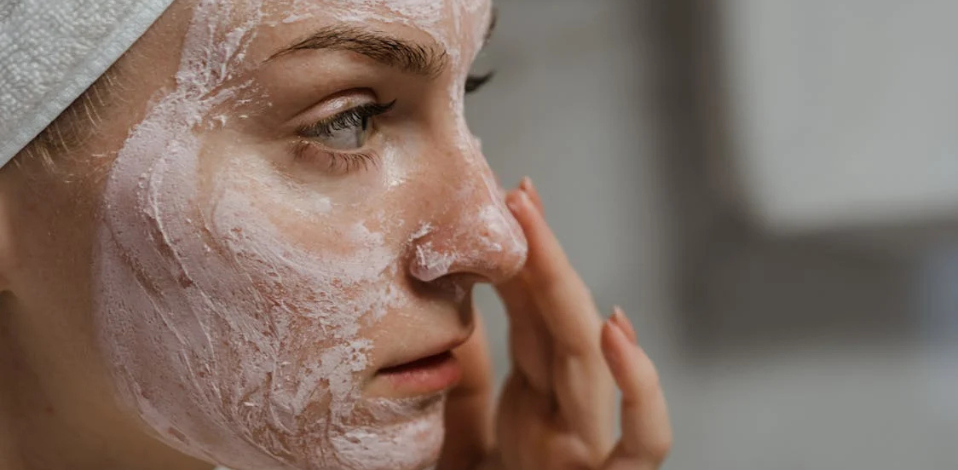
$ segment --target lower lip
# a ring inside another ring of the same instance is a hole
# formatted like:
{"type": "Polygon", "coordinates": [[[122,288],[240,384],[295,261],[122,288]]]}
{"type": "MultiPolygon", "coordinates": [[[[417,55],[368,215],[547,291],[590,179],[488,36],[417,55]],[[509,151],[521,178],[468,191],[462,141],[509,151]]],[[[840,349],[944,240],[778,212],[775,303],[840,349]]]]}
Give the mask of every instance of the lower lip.
{"type": "Polygon", "coordinates": [[[451,388],[457,384],[462,376],[461,368],[457,360],[449,351],[441,354],[398,366],[380,370],[378,375],[388,380],[394,389],[402,395],[419,395],[435,393],[451,388]]]}

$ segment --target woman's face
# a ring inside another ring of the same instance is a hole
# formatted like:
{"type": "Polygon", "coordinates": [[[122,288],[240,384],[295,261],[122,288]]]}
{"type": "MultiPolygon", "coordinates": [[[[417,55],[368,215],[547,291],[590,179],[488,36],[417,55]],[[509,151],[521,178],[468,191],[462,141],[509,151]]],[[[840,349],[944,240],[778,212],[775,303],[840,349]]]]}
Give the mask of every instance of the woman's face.
{"type": "MultiPolygon", "coordinates": [[[[455,382],[457,370],[446,362],[429,374],[403,373],[400,365],[446,352],[466,340],[473,327],[470,287],[477,281],[500,281],[518,270],[525,258],[525,240],[503,204],[497,185],[463,119],[463,95],[469,69],[487,35],[492,18],[489,0],[198,0],[177,2],[127,56],[124,67],[139,79],[124,84],[127,111],[108,118],[90,158],[105,161],[102,182],[89,186],[95,202],[89,244],[88,296],[79,295],[90,312],[96,346],[122,399],[160,439],[188,454],[238,468],[418,468],[435,462],[442,440],[442,393],[455,382]]],[[[61,303],[77,299],[54,295],[61,303]]]]}

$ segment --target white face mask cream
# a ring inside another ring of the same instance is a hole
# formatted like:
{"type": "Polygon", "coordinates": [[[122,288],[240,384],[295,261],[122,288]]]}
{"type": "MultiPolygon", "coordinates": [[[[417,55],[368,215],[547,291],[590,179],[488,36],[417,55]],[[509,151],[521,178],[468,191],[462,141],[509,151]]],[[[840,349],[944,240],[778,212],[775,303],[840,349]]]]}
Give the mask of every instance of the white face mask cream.
{"type": "MultiPolygon", "coordinates": [[[[226,125],[232,117],[222,110],[241,100],[260,99],[255,81],[238,82],[258,31],[321,18],[347,23],[395,23],[418,28],[448,49],[454,71],[462,77],[483,40],[489,7],[487,1],[441,2],[423,0],[317,1],[297,0],[283,7],[260,5],[260,1],[197,0],[173,90],[155,102],[119,152],[106,185],[96,260],[96,319],[121,397],[162,440],[188,454],[239,469],[415,469],[434,463],[443,438],[441,395],[396,399],[363,397],[374,355],[373,334],[386,318],[409,309],[409,276],[428,282],[445,276],[468,259],[480,259],[488,252],[508,252],[524,258],[524,239],[502,203],[496,185],[462,117],[462,87],[450,86],[450,119],[456,122],[458,148],[475,177],[461,185],[461,199],[484,193],[483,202],[462,215],[454,228],[396,216],[389,211],[361,212],[331,196],[295,188],[256,153],[255,146],[209,144],[202,133],[226,125]],[[412,235],[397,241],[392,232],[401,227],[412,235]],[[268,10],[283,10],[277,20],[268,10]],[[456,243],[467,235],[470,243],[456,243]]],[[[396,155],[415,151],[412,142],[396,142],[389,152],[396,155]]],[[[389,191],[406,183],[406,174],[387,174],[389,191]]]]}

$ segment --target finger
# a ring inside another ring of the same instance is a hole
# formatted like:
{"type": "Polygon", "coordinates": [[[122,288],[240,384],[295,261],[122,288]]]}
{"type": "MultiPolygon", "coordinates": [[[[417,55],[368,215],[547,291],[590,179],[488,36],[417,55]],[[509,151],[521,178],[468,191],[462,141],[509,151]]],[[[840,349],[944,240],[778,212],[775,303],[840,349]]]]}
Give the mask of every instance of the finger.
{"type": "Polygon", "coordinates": [[[548,332],[525,283],[520,275],[494,287],[502,300],[509,320],[509,339],[510,355],[517,372],[523,375],[533,389],[540,394],[549,395],[552,391],[552,378],[551,367],[552,348],[548,332]]]}
{"type": "Polygon", "coordinates": [[[589,451],[588,468],[595,468],[607,457],[614,444],[615,438],[613,433],[615,420],[615,409],[614,405],[615,393],[614,382],[608,370],[601,362],[596,363],[584,357],[560,356],[555,358],[553,369],[553,382],[555,401],[559,408],[554,420],[559,428],[565,428],[572,431],[586,446],[589,451]]]}
{"type": "Polygon", "coordinates": [[[552,388],[560,411],[557,417],[562,420],[596,452],[596,464],[605,457],[612,445],[611,425],[614,420],[613,408],[608,405],[614,394],[614,383],[602,361],[599,343],[601,322],[590,293],[568,261],[559,243],[526,192],[520,191],[509,195],[507,199],[529,242],[529,255],[521,276],[527,295],[533,299],[548,332],[551,347],[552,388]]]}
{"type": "Polygon", "coordinates": [[[463,373],[461,381],[449,394],[446,403],[444,420],[446,437],[437,469],[451,469],[474,468],[484,457],[492,446],[493,440],[493,428],[491,408],[492,386],[492,369],[484,323],[480,314],[476,312],[475,318],[476,328],[469,340],[453,352],[462,367],[463,373]]]}
{"type": "Polygon", "coordinates": [[[520,181],[519,189],[525,192],[533,203],[540,213],[544,215],[544,208],[543,203],[535,185],[529,177],[525,177],[520,181]]]}
{"type": "Polygon", "coordinates": [[[665,400],[654,365],[638,345],[630,341],[625,332],[614,321],[607,321],[602,330],[602,340],[603,352],[613,376],[622,392],[622,408],[621,412],[622,430],[621,439],[603,467],[604,470],[616,470],[657,469],[667,455],[672,445],[672,433],[665,400]]]}
{"type": "Polygon", "coordinates": [[[497,468],[524,469],[578,469],[595,468],[595,462],[590,447],[568,428],[557,426],[553,418],[555,412],[550,399],[539,394],[532,390],[522,376],[514,374],[507,378],[503,391],[497,425],[499,441],[498,449],[503,465],[497,468]]]}
{"type": "Polygon", "coordinates": [[[489,356],[487,335],[483,318],[479,311],[474,312],[474,322],[475,326],[472,334],[467,341],[453,351],[463,370],[462,378],[449,395],[450,400],[459,397],[469,397],[488,394],[492,391],[492,364],[489,356]]]}
{"type": "Polygon", "coordinates": [[[510,314],[509,327],[509,345],[511,358],[518,373],[522,374],[529,383],[530,387],[539,393],[547,396],[552,394],[554,385],[552,370],[550,366],[553,350],[550,338],[541,318],[528,312],[510,314]]]}
{"type": "Polygon", "coordinates": [[[598,356],[597,338],[601,323],[590,293],[570,264],[561,246],[526,192],[519,191],[508,195],[507,202],[525,232],[529,245],[529,255],[521,276],[527,284],[528,294],[533,299],[550,334],[557,352],[574,356],[598,356]]]}
{"type": "Polygon", "coordinates": [[[536,458],[545,455],[548,439],[553,433],[549,426],[548,417],[552,411],[547,398],[534,391],[524,377],[519,374],[510,374],[503,387],[496,424],[498,442],[499,456],[504,464],[502,468],[538,468],[536,458]]]}
{"type": "Polygon", "coordinates": [[[615,323],[632,343],[638,344],[637,335],[631,323],[625,315],[621,308],[615,305],[612,319],[615,323]]]}
{"type": "MultiPolygon", "coordinates": [[[[508,195],[507,200],[529,240],[530,254],[519,280],[513,284],[523,298],[534,300],[536,316],[545,324],[552,349],[547,366],[552,378],[551,386],[559,412],[553,418],[559,426],[574,430],[576,435],[586,443],[594,464],[602,461],[612,446],[611,424],[614,420],[613,410],[608,404],[614,395],[613,380],[603,365],[599,348],[599,318],[590,294],[566,258],[564,252],[545,222],[542,213],[526,192],[521,190],[508,195]]],[[[526,179],[521,186],[535,195],[534,188],[526,179]]]]}

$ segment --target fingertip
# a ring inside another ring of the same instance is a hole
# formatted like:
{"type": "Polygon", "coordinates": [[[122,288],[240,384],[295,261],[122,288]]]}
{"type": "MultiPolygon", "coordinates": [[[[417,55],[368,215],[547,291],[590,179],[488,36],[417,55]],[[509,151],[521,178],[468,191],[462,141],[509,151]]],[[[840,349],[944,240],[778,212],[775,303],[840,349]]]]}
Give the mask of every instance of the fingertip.
{"type": "Polygon", "coordinates": [[[535,185],[530,177],[525,176],[520,183],[520,189],[524,192],[529,195],[530,199],[533,204],[541,214],[544,214],[544,208],[542,200],[535,185]]]}
{"type": "Polygon", "coordinates": [[[633,344],[638,345],[637,334],[631,321],[619,306],[614,306],[613,313],[610,318],[615,321],[617,325],[625,335],[633,344]]]}
{"type": "Polygon", "coordinates": [[[601,339],[602,351],[617,384],[623,392],[623,398],[628,401],[635,401],[642,393],[641,388],[658,382],[657,372],[654,365],[641,347],[630,340],[627,334],[619,325],[614,318],[618,315],[614,314],[604,322],[601,339]]]}
{"type": "Polygon", "coordinates": [[[510,190],[505,193],[504,198],[506,205],[513,213],[517,212],[520,208],[517,201],[520,190],[510,190]]]}
{"type": "Polygon", "coordinates": [[[506,202],[522,229],[526,237],[530,252],[529,258],[534,257],[533,252],[543,251],[550,253],[555,251],[554,246],[557,242],[550,243],[548,239],[549,235],[549,231],[547,225],[539,212],[535,208],[533,203],[527,193],[517,189],[514,193],[509,195],[506,202]]]}
{"type": "Polygon", "coordinates": [[[506,197],[506,203],[507,205],[516,217],[520,217],[528,207],[531,207],[531,202],[528,195],[523,190],[515,190],[509,192],[506,197]]]}
{"type": "Polygon", "coordinates": [[[629,341],[619,326],[615,322],[611,317],[603,323],[600,341],[602,347],[603,355],[617,381],[618,382],[624,360],[624,355],[628,353],[627,348],[629,341]]]}
{"type": "Polygon", "coordinates": [[[528,176],[524,176],[520,181],[519,185],[519,189],[525,192],[528,192],[532,186],[532,182],[530,177],[528,176]]]}

